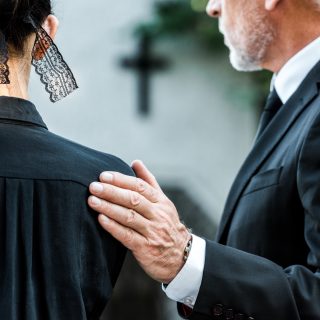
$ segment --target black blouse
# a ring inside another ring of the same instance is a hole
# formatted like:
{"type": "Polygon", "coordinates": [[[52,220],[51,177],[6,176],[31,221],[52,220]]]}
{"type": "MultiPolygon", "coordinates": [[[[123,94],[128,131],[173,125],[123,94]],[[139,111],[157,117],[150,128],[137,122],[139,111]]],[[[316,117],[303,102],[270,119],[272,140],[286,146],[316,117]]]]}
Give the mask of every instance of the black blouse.
{"type": "Polygon", "coordinates": [[[87,206],[88,188],[89,183],[97,179],[101,171],[107,170],[118,171],[126,174],[133,175],[132,169],[116,157],[93,150],[67,140],[49,132],[33,104],[25,100],[1,96],[0,101],[0,287],[0,320],[65,320],[98,319],[110,296],[124,259],[125,249],[98,225],[96,214],[87,206]]]}

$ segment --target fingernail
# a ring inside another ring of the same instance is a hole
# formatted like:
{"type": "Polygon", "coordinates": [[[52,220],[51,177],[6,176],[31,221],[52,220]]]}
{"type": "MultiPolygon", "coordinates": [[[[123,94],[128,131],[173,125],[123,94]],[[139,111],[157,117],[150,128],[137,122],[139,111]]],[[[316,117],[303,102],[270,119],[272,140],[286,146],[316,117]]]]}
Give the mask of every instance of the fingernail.
{"type": "Polygon", "coordinates": [[[103,191],[103,187],[100,183],[96,182],[95,182],[91,184],[90,188],[92,192],[97,193],[101,193],[103,191]]]}
{"type": "Polygon", "coordinates": [[[109,219],[105,216],[104,215],[100,215],[101,222],[104,224],[108,224],[109,223],[109,219]]]}
{"type": "Polygon", "coordinates": [[[141,165],[145,166],[142,160],[135,160],[131,163],[131,167],[138,163],[141,165]]]}
{"type": "Polygon", "coordinates": [[[137,160],[135,160],[131,162],[130,166],[132,167],[134,164],[135,162],[136,164],[137,160]]]}
{"type": "Polygon", "coordinates": [[[104,182],[112,182],[113,178],[113,175],[111,173],[107,172],[103,172],[100,176],[100,180],[104,182]]]}
{"type": "Polygon", "coordinates": [[[97,207],[101,205],[101,200],[98,198],[93,196],[91,197],[90,198],[90,202],[93,206],[97,207]]]}

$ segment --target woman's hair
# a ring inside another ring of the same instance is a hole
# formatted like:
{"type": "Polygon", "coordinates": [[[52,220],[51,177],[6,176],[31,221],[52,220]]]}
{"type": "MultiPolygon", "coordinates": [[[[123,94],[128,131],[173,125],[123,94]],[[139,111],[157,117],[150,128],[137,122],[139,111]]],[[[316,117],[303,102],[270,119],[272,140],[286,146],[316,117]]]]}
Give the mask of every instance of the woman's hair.
{"type": "Polygon", "coordinates": [[[35,28],[39,28],[45,20],[47,16],[52,13],[51,0],[0,0],[0,30],[5,37],[7,43],[16,51],[22,53],[24,49],[25,40],[32,32],[36,31],[35,28]]]}
{"type": "Polygon", "coordinates": [[[20,58],[25,55],[25,46],[27,38],[34,32],[36,34],[35,40],[31,54],[32,58],[31,62],[34,67],[50,96],[50,101],[55,102],[62,99],[78,88],[78,86],[71,70],[48,33],[42,26],[47,17],[52,13],[51,0],[0,0],[0,84],[10,84],[10,73],[8,61],[13,56],[20,58]]]}

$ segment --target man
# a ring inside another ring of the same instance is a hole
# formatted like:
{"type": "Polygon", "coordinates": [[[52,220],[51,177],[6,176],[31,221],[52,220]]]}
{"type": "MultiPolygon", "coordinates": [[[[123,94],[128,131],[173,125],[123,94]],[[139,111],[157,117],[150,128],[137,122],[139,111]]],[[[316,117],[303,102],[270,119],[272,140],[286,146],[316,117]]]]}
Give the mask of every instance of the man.
{"type": "Polygon", "coordinates": [[[239,70],[257,70],[263,68],[275,72],[271,93],[261,119],[255,143],[233,184],[225,208],[216,242],[201,239],[189,233],[187,229],[179,220],[175,207],[163,193],[152,175],[139,160],[132,164],[138,178],[127,177],[121,174],[106,172],[101,175],[101,183],[92,183],[89,204],[100,213],[99,220],[103,228],[129,248],[148,275],[164,284],[167,295],[178,302],[181,315],[194,319],[320,320],[320,96],[319,92],[320,76],[320,0],[209,0],[207,11],[211,16],[219,18],[220,29],[230,50],[230,59],[233,66],[239,70]]]}

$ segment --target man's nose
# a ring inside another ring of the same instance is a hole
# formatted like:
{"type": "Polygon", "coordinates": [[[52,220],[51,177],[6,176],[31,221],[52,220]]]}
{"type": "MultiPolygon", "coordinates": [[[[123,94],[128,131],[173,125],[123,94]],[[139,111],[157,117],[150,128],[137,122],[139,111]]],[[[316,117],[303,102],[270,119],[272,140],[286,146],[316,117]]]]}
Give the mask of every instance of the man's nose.
{"type": "Polygon", "coordinates": [[[209,0],[208,5],[207,3],[206,11],[208,15],[215,18],[219,18],[221,15],[221,0],[209,0]]]}

